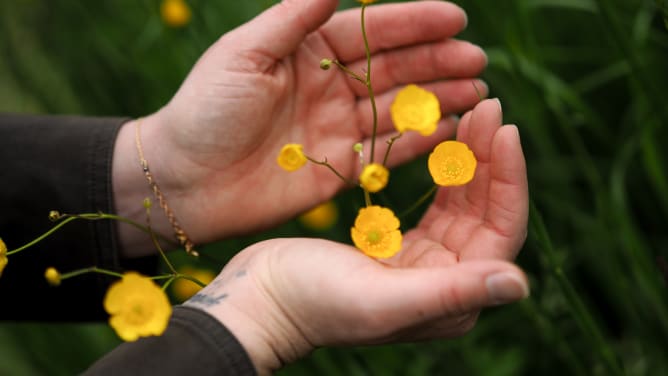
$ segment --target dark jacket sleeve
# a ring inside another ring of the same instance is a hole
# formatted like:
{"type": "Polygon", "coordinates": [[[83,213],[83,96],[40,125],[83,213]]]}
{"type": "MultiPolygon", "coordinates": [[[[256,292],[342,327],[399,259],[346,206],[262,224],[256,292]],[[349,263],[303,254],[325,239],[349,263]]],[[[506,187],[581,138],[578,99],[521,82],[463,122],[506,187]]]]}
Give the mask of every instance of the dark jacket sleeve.
{"type": "MultiPolygon", "coordinates": [[[[69,213],[114,212],[111,178],[112,156],[117,132],[126,119],[119,118],[45,117],[10,115],[0,115],[0,236],[11,250],[29,242],[54,226],[47,217],[51,210],[69,213]]],[[[0,320],[77,321],[108,318],[102,307],[103,297],[112,280],[103,275],[89,274],[65,281],[57,288],[48,286],[44,278],[45,268],[52,266],[63,272],[94,266],[117,271],[129,269],[151,274],[155,272],[156,258],[121,260],[117,252],[117,233],[114,221],[92,221],[79,220],[71,223],[31,248],[11,256],[0,280],[0,320]]],[[[255,371],[249,358],[235,337],[214,318],[201,311],[185,307],[175,307],[168,329],[162,336],[143,339],[136,342],[123,344],[97,362],[87,374],[158,374],[162,375],[213,374],[254,375],[255,371]]]]}
{"type": "Polygon", "coordinates": [[[214,318],[199,309],[182,306],[176,306],[167,329],[162,336],[142,338],[135,342],[124,343],[96,362],[84,375],[196,375],[200,376],[213,375],[255,375],[256,373],[250,360],[240,344],[230,332],[214,318]]]}
{"type": "MultiPolygon", "coordinates": [[[[113,212],[114,208],[111,181],[112,155],[117,132],[126,119],[118,118],[94,118],[55,116],[0,115],[0,236],[10,250],[26,244],[54,226],[47,216],[51,210],[69,213],[113,212]]],[[[57,288],[49,287],[44,278],[45,269],[51,265],[62,272],[93,266],[120,271],[125,268],[147,272],[156,265],[153,259],[126,261],[119,260],[117,248],[116,224],[108,220],[92,221],[77,220],[68,224],[52,235],[31,248],[11,256],[0,280],[0,295],[2,299],[0,319],[52,321],[70,321],[97,320],[106,318],[102,305],[103,296],[111,280],[103,275],[89,274],[65,281],[57,288]]]]}

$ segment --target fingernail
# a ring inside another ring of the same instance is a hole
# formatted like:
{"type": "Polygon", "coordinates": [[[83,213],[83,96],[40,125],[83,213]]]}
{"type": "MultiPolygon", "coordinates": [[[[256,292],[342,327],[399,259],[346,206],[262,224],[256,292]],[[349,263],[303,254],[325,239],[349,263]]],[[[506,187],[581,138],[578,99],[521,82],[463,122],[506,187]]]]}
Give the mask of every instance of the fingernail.
{"type": "Polygon", "coordinates": [[[491,301],[496,304],[501,304],[508,303],[523,299],[529,296],[529,288],[525,280],[513,273],[503,272],[488,276],[485,282],[491,301]]]}
{"type": "Polygon", "coordinates": [[[494,98],[494,99],[497,103],[499,107],[500,111],[502,111],[502,106],[501,102],[499,98],[494,98]]]}

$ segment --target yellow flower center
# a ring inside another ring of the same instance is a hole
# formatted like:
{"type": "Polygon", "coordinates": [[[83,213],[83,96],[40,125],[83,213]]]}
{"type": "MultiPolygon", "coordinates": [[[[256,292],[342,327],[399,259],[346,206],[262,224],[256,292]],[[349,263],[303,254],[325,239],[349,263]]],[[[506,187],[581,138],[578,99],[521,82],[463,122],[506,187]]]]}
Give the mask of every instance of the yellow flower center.
{"type": "Polygon", "coordinates": [[[443,174],[454,180],[458,179],[462,174],[464,169],[464,165],[460,159],[456,158],[448,157],[443,165],[443,174]]]}
{"type": "Polygon", "coordinates": [[[153,315],[153,310],[150,305],[145,304],[141,299],[141,297],[134,297],[129,304],[129,309],[126,315],[124,315],[126,322],[130,325],[136,326],[140,326],[144,324],[150,320],[153,315]]]}
{"type": "Polygon", "coordinates": [[[367,240],[371,245],[375,245],[381,242],[383,237],[382,233],[380,231],[376,230],[371,230],[367,232],[367,240]]]}
{"type": "Polygon", "coordinates": [[[288,163],[292,164],[296,164],[299,163],[300,159],[300,155],[296,150],[290,149],[292,150],[288,150],[285,156],[286,159],[288,163]]]}

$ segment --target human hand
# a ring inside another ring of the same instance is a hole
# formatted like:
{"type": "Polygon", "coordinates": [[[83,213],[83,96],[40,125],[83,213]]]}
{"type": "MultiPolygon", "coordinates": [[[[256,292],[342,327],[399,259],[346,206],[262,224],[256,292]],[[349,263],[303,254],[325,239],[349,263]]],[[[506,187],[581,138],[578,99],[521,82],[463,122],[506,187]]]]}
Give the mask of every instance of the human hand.
{"type": "Polygon", "coordinates": [[[419,225],[405,233],[402,251],[382,264],[351,247],[330,241],[314,239],[275,239],[256,244],[238,254],[212,283],[186,303],[207,311],[226,325],[241,342],[261,374],[265,374],[306,354],[317,346],[373,344],[460,336],[472,328],[482,308],[515,301],[528,296],[528,284],[522,271],[508,261],[514,258],[525,240],[528,215],[528,193],[525,163],[516,126],[501,126],[501,109],[498,100],[486,100],[477,105],[474,110],[463,117],[458,132],[458,139],[468,143],[479,161],[474,179],[466,186],[442,188],[419,225]]]}
{"type": "MultiPolygon", "coordinates": [[[[323,72],[318,65],[322,58],[337,58],[354,71],[361,72],[366,65],[358,8],[334,14],[338,0],[284,0],[246,24],[224,35],[202,56],[172,100],[163,109],[141,121],[143,146],[153,174],[184,229],[197,244],[259,230],[277,224],[332,196],[344,186],[343,182],[325,168],[311,164],[291,175],[278,168],[275,158],[283,144],[300,142],[309,156],[319,160],[325,158],[345,176],[355,177],[360,167],[352,146],[358,142],[369,144],[372,122],[369,97],[365,86],[336,71],[323,72]]],[[[388,164],[394,166],[425,152],[453,133],[456,122],[450,115],[466,111],[479,100],[471,80],[485,68],[487,58],[480,47],[451,38],[466,26],[466,14],[456,5],[438,0],[374,6],[367,11],[367,27],[372,53],[372,79],[379,111],[379,140],[383,141],[393,133],[389,106],[397,90],[406,83],[416,83],[436,93],[445,115],[436,133],[430,137],[408,134],[395,144],[388,164]]],[[[138,203],[150,193],[137,165],[134,137],[134,122],[129,122],[120,131],[114,158],[114,189],[118,211],[130,218],[143,218],[143,208],[138,203]]],[[[154,227],[168,233],[170,226],[164,221],[154,227]]],[[[484,83],[475,80],[483,95],[487,92],[484,83]]]]}

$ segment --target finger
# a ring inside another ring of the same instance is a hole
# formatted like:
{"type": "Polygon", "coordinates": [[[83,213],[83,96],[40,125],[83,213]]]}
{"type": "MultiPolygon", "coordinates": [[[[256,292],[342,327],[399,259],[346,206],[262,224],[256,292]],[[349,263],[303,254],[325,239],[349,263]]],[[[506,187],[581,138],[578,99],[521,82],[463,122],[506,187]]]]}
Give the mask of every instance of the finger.
{"type": "MultiPolygon", "coordinates": [[[[461,80],[443,81],[419,85],[424,89],[434,93],[439,100],[442,114],[445,118],[450,114],[458,114],[468,110],[480,101],[478,91],[483,95],[487,95],[488,90],[486,85],[483,81],[475,79],[459,79],[461,80]]],[[[396,95],[400,88],[396,88],[375,97],[378,119],[378,128],[379,132],[390,132],[395,128],[390,114],[390,107],[396,95]]],[[[372,132],[373,116],[371,109],[370,99],[365,98],[358,101],[356,108],[356,113],[361,132],[366,136],[370,136],[372,132]]]]}
{"type": "MultiPolygon", "coordinates": [[[[373,284],[368,285],[368,277],[363,280],[369,290],[365,295],[362,307],[366,309],[365,313],[371,317],[370,322],[378,321],[375,328],[372,324],[368,329],[381,332],[392,326],[395,331],[439,319],[458,316],[477,311],[485,307],[513,302],[527,297],[529,293],[528,282],[523,272],[514,265],[508,262],[492,260],[478,260],[460,263],[446,268],[426,268],[390,269],[375,278],[373,284]]],[[[392,333],[382,333],[388,335],[392,333]]]]}
{"type": "MultiPolygon", "coordinates": [[[[438,239],[440,244],[440,239],[450,226],[456,215],[444,216],[444,211],[449,210],[449,214],[457,214],[453,210],[446,208],[451,192],[463,189],[465,187],[448,187],[446,188],[440,188],[437,192],[434,200],[427,210],[422,218],[418,227],[421,229],[428,229],[428,236],[432,239],[438,239]]],[[[457,138],[459,139],[467,137],[472,111],[467,111],[461,118],[458,123],[456,128],[457,138]]]]}
{"type": "Polygon", "coordinates": [[[460,254],[460,260],[485,259],[498,259],[511,260],[516,257],[527,236],[528,208],[528,186],[525,161],[523,156],[517,127],[510,125],[501,128],[494,137],[492,148],[492,158],[489,168],[490,181],[487,195],[488,199],[486,211],[479,226],[475,229],[471,236],[475,241],[468,244],[460,254]],[[493,243],[494,247],[486,246],[493,243]]]}
{"type": "Polygon", "coordinates": [[[482,101],[476,105],[471,114],[468,132],[463,139],[463,134],[458,136],[458,140],[467,144],[472,150],[479,163],[489,163],[491,151],[492,140],[496,131],[502,124],[502,113],[500,101],[497,99],[489,99],[482,101]]]}
{"type": "Polygon", "coordinates": [[[470,147],[478,162],[473,180],[463,187],[450,193],[449,198],[454,205],[464,211],[471,217],[482,218],[486,209],[490,178],[489,168],[492,140],[497,130],[502,126],[502,113],[499,99],[489,99],[481,102],[475,107],[471,114],[466,133],[458,134],[458,140],[465,143],[470,147]]]}
{"type": "Polygon", "coordinates": [[[310,33],[317,29],[330,18],[335,11],[339,0],[283,0],[262,13],[251,21],[240,27],[233,33],[228,34],[234,41],[225,45],[229,47],[242,49],[246,55],[252,57],[259,71],[267,70],[276,61],[292,53],[305,38],[310,33]]]}
{"type": "MultiPolygon", "coordinates": [[[[446,78],[473,78],[479,75],[487,65],[487,57],[485,53],[479,46],[463,41],[448,39],[448,40],[408,47],[384,52],[371,56],[371,82],[376,94],[381,93],[398,85],[429,82],[446,78]]],[[[354,72],[364,72],[367,68],[366,58],[348,65],[348,68],[354,72]]],[[[361,97],[367,97],[368,93],[364,85],[353,85],[354,93],[361,97]]]]}
{"type": "MultiPolygon", "coordinates": [[[[470,127],[469,126],[472,113],[472,111],[468,111],[462,116],[457,128],[457,140],[464,140],[468,138],[469,132],[470,127]]],[[[485,86],[485,91],[487,90],[485,86]]]]}
{"type": "Polygon", "coordinates": [[[487,211],[485,217],[485,223],[502,236],[509,240],[509,258],[513,258],[525,240],[527,231],[529,204],[528,181],[527,177],[526,164],[522,150],[518,128],[512,124],[501,128],[494,136],[492,147],[490,170],[491,181],[489,186],[487,211]]]}
{"type": "MultiPolygon", "coordinates": [[[[365,24],[370,48],[372,53],[382,50],[446,39],[455,35],[465,28],[467,21],[465,12],[458,6],[448,2],[434,1],[420,1],[410,3],[377,5],[367,9],[365,24]]],[[[334,52],[336,58],[343,62],[351,62],[365,57],[364,42],[361,27],[360,9],[353,9],[339,13],[328,22],[321,30],[334,52]]]]}

